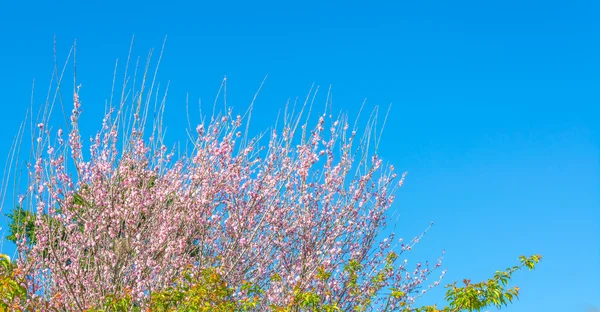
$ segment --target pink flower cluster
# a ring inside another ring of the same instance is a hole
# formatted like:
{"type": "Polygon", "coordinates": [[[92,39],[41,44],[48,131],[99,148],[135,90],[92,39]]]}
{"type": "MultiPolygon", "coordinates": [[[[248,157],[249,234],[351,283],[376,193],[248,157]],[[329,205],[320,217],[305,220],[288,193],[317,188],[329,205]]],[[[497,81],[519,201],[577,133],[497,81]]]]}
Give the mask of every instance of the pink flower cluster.
{"type": "MultiPolygon", "coordinates": [[[[241,299],[248,294],[238,286],[249,282],[262,288],[266,294],[258,306],[285,305],[294,298],[294,288],[311,291],[343,308],[355,305],[362,298],[347,289],[349,276],[345,266],[351,258],[361,263],[363,269],[358,272],[359,286],[366,292],[374,286],[372,279],[385,265],[391,240],[386,240],[377,247],[378,234],[385,225],[387,212],[401,183],[392,166],[386,167],[377,156],[368,156],[368,140],[356,136],[356,131],[348,131],[349,126],[345,117],[335,120],[328,116],[321,116],[313,129],[298,123],[298,115],[280,129],[274,129],[267,145],[261,147],[261,140],[242,141],[241,118],[229,112],[207,124],[198,125],[193,151],[185,155],[177,155],[159,143],[157,132],[144,139],[143,120],[135,113],[134,127],[129,133],[120,132],[122,119],[112,110],[105,118],[101,129],[90,142],[89,158],[85,159],[78,125],[81,104],[76,93],[68,140],[63,140],[60,129],[55,140],[46,126],[39,142],[48,153],[38,153],[31,175],[30,195],[37,208],[37,242],[32,245],[19,243],[21,272],[27,276],[29,290],[45,300],[51,308],[80,310],[98,305],[107,295],[131,294],[136,302],[144,306],[152,292],[163,289],[178,280],[184,270],[199,271],[215,267],[232,287],[238,287],[235,296],[241,299]],[[318,279],[319,271],[332,273],[327,279],[318,279]],[[330,121],[329,131],[325,130],[326,119],[330,121]]],[[[393,261],[394,270],[386,272],[385,286],[403,290],[407,294],[391,303],[409,302],[432,269],[418,263],[412,271],[399,261],[393,261]]]]}

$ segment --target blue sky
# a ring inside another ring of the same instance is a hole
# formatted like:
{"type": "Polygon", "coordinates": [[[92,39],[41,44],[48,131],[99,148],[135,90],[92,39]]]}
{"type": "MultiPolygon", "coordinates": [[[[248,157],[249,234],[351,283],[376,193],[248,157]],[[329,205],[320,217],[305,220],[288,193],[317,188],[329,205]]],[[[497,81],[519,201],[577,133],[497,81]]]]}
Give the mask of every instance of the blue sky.
{"type": "MultiPolygon", "coordinates": [[[[434,259],[445,249],[446,283],[466,277],[477,281],[515,263],[520,254],[542,253],[544,261],[535,272],[519,272],[515,280],[522,290],[522,299],[502,311],[587,311],[593,307],[600,308],[600,145],[599,141],[600,91],[600,3],[593,1],[355,1],[249,2],[150,1],[44,2],[6,1],[0,5],[0,90],[2,98],[0,149],[2,163],[29,103],[32,79],[36,78],[37,105],[44,99],[53,65],[52,38],[57,35],[60,62],[64,61],[73,40],[77,39],[78,78],[88,116],[97,117],[110,93],[115,58],[124,62],[132,35],[137,36],[133,54],[144,58],[150,48],[160,48],[165,36],[169,35],[158,80],[170,83],[166,120],[174,134],[182,133],[186,92],[211,104],[224,75],[228,76],[228,102],[241,110],[247,106],[265,75],[269,76],[257,103],[256,127],[262,129],[270,125],[288,98],[304,97],[313,82],[325,88],[332,84],[334,109],[356,113],[365,97],[368,107],[393,105],[380,152],[383,158],[409,174],[395,205],[401,216],[395,232],[404,237],[412,237],[433,221],[437,224],[409,257],[411,261],[434,259]]],[[[441,287],[423,298],[423,304],[439,301],[443,294],[441,287]]]]}

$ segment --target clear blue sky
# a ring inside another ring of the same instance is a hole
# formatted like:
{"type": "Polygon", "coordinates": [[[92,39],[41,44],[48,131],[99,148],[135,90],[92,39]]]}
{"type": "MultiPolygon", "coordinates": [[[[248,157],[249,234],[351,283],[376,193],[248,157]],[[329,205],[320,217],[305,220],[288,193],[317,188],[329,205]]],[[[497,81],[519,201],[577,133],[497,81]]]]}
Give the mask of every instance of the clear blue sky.
{"type": "MultiPolygon", "coordinates": [[[[468,277],[478,281],[516,262],[520,254],[541,253],[545,259],[536,271],[519,273],[515,280],[522,290],[522,299],[504,311],[589,311],[600,308],[600,250],[599,237],[600,209],[600,133],[600,3],[591,0],[539,1],[411,1],[399,0],[366,2],[290,1],[212,1],[204,6],[198,1],[134,1],[54,2],[4,1],[0,6],[0,91],[2,98],[0,153],[3,160],[29,103],[32,78],[36,78],[38,105],[45,96],[53,64],[52,43],[55,34],[59,42],[59,56],[63,61],[74,38],[78,43],[78,75],[87,116],[100,112],[109,95],[115,58],[125,59],[132,34],[136,36],[134,55],[145,56],[151,47],[160,48],[165,35],[169,36],[158,80],[171,83],[166,118],[174,134],[182,133],[185,95],[211,103],[225,74],[228,78],[228,102],[241,109],[247,105],[265,75],[270,75],[257,103],[257,128],[269,126],[287,99],[305,95],[313,82],[324,87],[333,86],[334,108],[355,113],[365,97],[369,106],[393,104],[381,151],[384,158],[410,174],[394,207],[401,215],[397,231],[403,237],[412,237],[433,221],[437,224],[410,257],[411,261],[436,258],[443,248],[447,251],[443,267],[448,268],[447,282],[468,277]]],[[[425,297],[423,303],[434,302],[443,295],[441,288],[425,297]]]]}

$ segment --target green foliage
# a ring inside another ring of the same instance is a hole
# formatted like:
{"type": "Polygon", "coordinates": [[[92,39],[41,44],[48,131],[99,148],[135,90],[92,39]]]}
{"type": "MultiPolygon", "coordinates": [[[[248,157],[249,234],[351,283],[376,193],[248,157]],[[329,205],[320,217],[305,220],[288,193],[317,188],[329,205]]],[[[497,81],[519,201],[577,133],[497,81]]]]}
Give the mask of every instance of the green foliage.
{"type": "Polygon", "coordinates": [[[178,287],[169,287],[164,291],[153,293],[151,297],[151,304],[155,311],[230,311],[235,310],[236,305],[231,298],[232,292],[219,274],[213,269],[206,269],[201,272],[199,278],[194,279],[193,275],[188,272],[184,272],[184,281],[180,283],[178,287]]]}
{"type": "MultiPolygon", "coordinates": [[[[246,299],[235,301],[232,296],[235,290],[229,286],[215,268],[204,270],[196,276],[185,271],[181,281],[160,291],[151,294],[149,311],[174,311],[178,312],[199,311],[249,311],[257,308],[264,290],[246,281],[239,290],[247,294],[246,299]]],[[[416,308],[404,308],[404,312],[438,312],[479,311],[492,306],[498,308],[506,306],[519,296],[519,288],[515,286],[509,289],[508,285],[513,273],[523,268],[534,269],[542,258],[539,254],[528,257],[521,256],[519,265],[497,272],[488,280],[473,284],[468,278],[463,280],[463,286],[457,286],[456,282],[446,286],[447,290],[445,297],[448,306],[439,309],[435,306],[427,306],[416,308]]],[[[382,269],[373,276],[367,289],[361,289],[358,281],[362,266],[360,262],[353,259],[348,262],[344,269],[348,277],[345,285],[350,295],[359,298],[360,304],[354,307],[354,311],[366,311],[375,297],[384,286],[388,274],[394,270],[393,265],[398,256],[392,251],[386,258],[382,269]]],[[[19,302],[27,298],[26,288],[18,281],[15,266],[7,255],[0,255],[0,311],[15,310],[19,302]]],[[[7,240],[15,243],[25,236],[28,245],[34,245],[36,241],[36,214],[18,206],[6,216],[10,219],[7,240]]],[[[341,310],[334,304],[325,304],[323,299],[315,292],[294,287],[294,300],[286,307],[270,307],[274,311],[319,311],[332,312],[341,310]]],[[[91,312],[112,311],[142,311],[140,307],[133,302],[130,291],[126,290],[122,296],[107,295],[101,308],[87,310],[91,312]]],[[[316,278],[321,281],[327,281],[332,273],[318,267],[316,278]]],[[[400,299],[408,295],[399,289],[391,288],[390,298],[400,299]]],[[[75,206],[86,206],[85,200],[76,193],[72,200],[75,206]]],[[[273,282],[281,282],[281,277],[276,273],[269,279],[273,282]]],[[[43,215],[44,220],[55,226],[60,226],[43,215]]]]}
{"type": "MultiPolygon", "coordinates": [[[[8,223],[9,231],[6,240],[16,243],[25,237],[27,246],[32,246],[36,244],[37,240],[37,234],[36,234],[38,227],[36,224],[37,214],[31,211],[24,209],[18,206],[13,209],[11,213],[5,215],[10,219],[8,223]]],[[[41,221],[49,226],[57,235],[54,239],[54,246],[58,246],[58,242],[65,237],[65,228],[59,221],[51,217],[46,214],[42,214],[41,221]]],[[[44,254],[46,257],[48,250],[44,249],[44,254]]],[[[84,230],[80,225],[80,231],[84,230]]]]}
{"type": "Polygon", "coordinates": [[[17,277],[18,270],[15,265],[11,262],[9,257],[4,254],[0,254],[0,311],[18,310],[19,302],[23,302],[26,298],[27,293],[26,289],[17,277]]]}
{"type": "Polygon", "coordinates": [[[22,238],[24,235],[29,245],[33,245],[36,243],[35,226],[35,222],[36,216],[32,211],[26,210],[19,206],[18,206],[13,209],[11,213],[5,215],[10,219],[9,224],[9,232],[6,238],[9,241],[15,243],[21,238],[22,238]]]}
{"type": "Polygon", "coordinates": [[[221,275],[213,268],[202,270],[198,277],[189,272],[184,272],[182,280],[175,286],[168,287],[161,291],[152,293],[151,298],[150,307],[151,311],[175,311],[179,312],[198,311],[248,311],[256,308],[261,294],[264,293],[259,287],[249,282],[245,282],[241,287],[241,291],[247,293],[247,298],[242,300],[237,301],[232,298],[235,289],[229,287],[221,275]]]}
{"type": "Polygon", "coordinates": [[[473,283],[468,279],[463,280],[464,286],[460,287],[455,282],[446,286],[447,292],[445,296],[448,306],[440,310],[433,306],[428,306],[406,311],[425,312],[433,312],[442,311],[447,312],[470,311],[481,311],[489,307],[495,307],[499,309],[513,302],[514,299],[518,299],[520,289],[516,286],[511,288],[507,288],[513,273],[525,267],[531,270],[539,263],[542,258],[540,255],[534,255],[529,257],[521,256],[519,265],[508,268],[504,271],[497,271],[489,280],[477,283],[473,283]]]}
{"type": "Polygon", "coordinates": [[[317,271],[317,279],[321,280],[322,281],[326,281],[331,277],[332,273],[330,272],[325,271],[323,268],[319,267],[317,271]]]}
{"type": "Polygon", "coordinates": [[[309,290],[307,291],[302,291],[297,288],[294,291],[294,300],[285,308],[271,307],[273,311],[281,312],[302,311],[312,311],[316,312],[318,311],[329,312],[342,311],[334,304],[325,304],[322,299],[319,295],[309,290]]]}
{"type": "MultiPolygon", "coordinates": [[[[256,309],[264,291],[252,283],[246,282],[241,286],[241,291],[247,294],[246,299],[237,301],[233,299],[234,289],[228,286],[216,269],[205,269],[197,276],[185,271],[181,281],[160,291],[151,294],[150,311],[175,311],[179,312],[198,311],[248,311],[256,309]]],[[[473,284],[468,278],[463,280],[464,286],[457,286],[456,282],[446,286],[447,290],[445,297],[448,305],[440,310],[435,306],[427,306],[416,308],[405,308],[404,312],[438,312],[479,311],[492,306],[498,308],[506,306],[519,296],[519,287],[508,288],[508,284],[514,272],[523,268],[534,269],[542,258],[539,254],[528,257],[521,256],[519,265],[497,272],[488,280],[473,284]]],[[[365,291],[360,289],[358,281],[362,266],[358,260],[350,260],[344,269],[348,276],[346,284],[349,294],[360,298],[360,304],[353,309],[357,311],[366,311],[376,295],[384,286],[387,274],[394,271],[393,265],[398,256],[392,252],[386,258],[383,268],[371,278],[369,288],[365,291]]],[[[7,255],[0,255],[0,311],[14,310],[19,301],[25,300],[27,296],[26,288],[17,280],[15,266],[7,255]]],[[[6,239],[15,243],[24,236],[30,246],[36,243],[36,214],[17,206],[8,216],[10,220],[8,235],[6,239]]],[[[274,311],[319,311],[332,312],[341,310],[334,304],[324,304],[324,300],[316,293],[294,287],[294,300],[286,307],[270,307],[274,311]]],[[[91,312],[112,311],[142,311],[140,307],[133,302],[130,291],[126,291],[122,296],[108,295],[101,308],[87,310],[91,312]]],[[[332,274],[318,267],[317,280],[327,281],[332,274]]],[[[391,288],[390,298],[401,299],[407,295],[399,289],[391,288]]],[[[75,205],[85,205],[85,200],[76,194],[73,199],[75,205]]],[[[282,280],[278,274],[274,274],[270,280],[275,283],[282,280]]],[[[52,223],[53,220],[45,220],[52,223]]]]}
{"type": "Polygon", "coordinates": [[[85,312],[141,312],[142,310],[139,306],[134,304],[131,296],[130,292],[125,292],[124,296],[120,296],[110,295],[106,296],[103,307],[95,309],[89,309],[85,312]]]}
{"type": "MultiPolygon", "coordinates": [[[[256,285],[245,281],[239,289],[246,294],[245,299],[237,300],[232,297],[235,289],[229,286],[215,268],[209,268],[195,275],[190,272],[184,272],[180,281],[169,287],[151,294],[151,299],[147,311],[183,312],[200,311],[253,311],[257,309],[264,291],[256,285]]],[[[467,279],[463,280],[464,286],[457,286],[457,282],[447,285],[446,299],[448,306],[439,309],[435,306],[427,306],[416,308],[404,308],[403,312],[436,312],[481,311],[489,307],[501,308],[513,302],[519,295],[519,287],[507,288],[513,273],[523,268],[533,269],[543,259],[539,254],[528,257],[521,256],[519,265],[495,273],[493,277],[486,281],[474,283],[467,279]]],[[[27,290],[19,280],[17,267],[7,255],[0,255],[0,311],[19,310],[19,302],[24,302],[27,297],[27,290]]],[[[286,307],[271,306],[271,310],[279,312],[302,311],[318,311],[329,312],[342,311],[334,304],[325,304],[323,299],[316,293],[294,287],[294,300],[286,307]]],[[[128,312],[142,312],[142,308],[132,300],[131,291],[126,289],[121,296],[107,295],[101,307],[85,310],[89,312],[128,312]]],[[[363,295],[362,305],[355,307],[354,311],[366,311],[382,285],[383,275],[387,274],[397,256],[392,253],[387,258],[383,269],[372,280],[372,288],[363,295]]],[[[358,296],[358,274],[362,268],[358,261],[350,260],[345,269],[348,274],[347,287],[358,296]]],[[[317,279],[326,281],[332,274],[318,268],[317,279]]],[[[391,289],[390,297],[399,299],[407,295],[399,289],[391,289]]],[[[277,280],[277,274],[270,280],[277,280]]]]}
{"type": "Polygon", "coordinates": [[[359,292],[358,285],[357,280],[358,282],[358,272],[362,269],[362,265],[357,261],[355,259],[351,259],[345,268],[345,271],[348,272],[348,279],[347,284],[346,286],[350,289],[350,293],[354,295],[358,294],[359,292]]]}
{"type": "MultiPolygon", "coordinates": [[[[194,280],[187,274],[185,278],[188,283],[196,283],[191,286],[173,287],[152,296],[152,311],[246,311],[255,309],[263,292],[259,287],[246,282],[241,289],[248,292],[250,299],[235,303],[231,297],[232,293],[216,270],[204,270],[200,279],[194,280]]],[[[543,259],[539,254],[528,257],[520,256],[520,264],[504,271],[497,271],[491,279],[476,284],[467,279],[463,280],[464,286],[460,287],[455,283],[446,286],[447,290],[446,296],[447,306],[439,309],[435,306],[427,306],[416,308],[405,308],[403,312],[436,312],[481,311],[492,306],[498,308],[506,306],[519,296],[519,287],[507,288],[513,273],[525,267],[531,269],[543,259]]],[[[397,257],[395,253],[389,253],[383,268],[372,279],[368,291],[361,293],[358,287],[358,277],[362,266],[356,260],[350,260],[344,269],[348,275],[347,286],[350,292],[357,296],[362,296],[361,305],[354,307],[354,311],[367,311],[372,301],[384,285],[385,275],[393,269],[393,264],[397,257]]],[[[325,304],[323,299],[316,293],[309,290],[301,290],[295,286],[294,291],[294,300],[286,307],[271,307],[272,311],[284,312],[295,311],[322,311],[327,312],[342,311],[334,304],[325,304]]],[[[320,268],[317,271],[317,280],[326,281],[332,274],[320,268]]],[[[399,289],[391,289],[391,297],[399,299],[407,295],[399,289]]],[[[275,274],[270,280],[279,280],[275,274]]]]}
{"type": "MultiPolygon", "coordinates": [[[[367,290],[362,296],[361,304],[355,308],[355,311],[366,311],[371,304],[373,299],[385,285],[386,279],[387,281],[389,275],[393,274],[394,270],[394,263],[398,256],[395,252],[390,252],[385,259],[384,267],[374,275],[371,279],[370,287],[367,290]]],[[[392,290],[393,296],[394,294],[397,298],[401,298],[405,295],[403,292],[396,290],[392,290]]]]}

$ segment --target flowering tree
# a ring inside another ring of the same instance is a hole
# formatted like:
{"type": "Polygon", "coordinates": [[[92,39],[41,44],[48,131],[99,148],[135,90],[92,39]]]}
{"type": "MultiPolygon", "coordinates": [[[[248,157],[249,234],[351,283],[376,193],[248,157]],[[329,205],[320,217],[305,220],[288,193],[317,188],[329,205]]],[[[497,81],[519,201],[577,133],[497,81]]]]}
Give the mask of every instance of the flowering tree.
{"type": "Polygon", "coordinates": [[[154,119],[148,120],[154,82],[146,92],[146,72],[141,91],[130,101],[123,97],[118,105],[109,108],[100,128],[86,148],[79,127],[82,102],[79,91],[74,93],[69,129],[54,129],[47,112],[38,123],[33,142],[27,191],[19,198],[19,206],[12,212],[11,239],[17,243],[18,257],[9,279],[18,281],[19,294],[9,298],[10,304],[21,309],[66,310],[137,310],[150,308],[156,310],[308,310],[411,310],[416,298],[440,281],[424,284],[425,279],[441,264],[418,263],[409,268],[400,255],[410,249],[420,237],[404,244],[391,237],[380,239],[396,191],[405,177],[383,162],[372,149],[376,118],[372,115],[361,134],[345,115],[320,115],[312,126],[309,117],[313,106],[306,103],[295,113],[285,114],[282,124],[255,138],[248,138],[248,124],[252,109],[242,116],[230,109],[198,125],[190,140],[193,147],[187,153],[177,153],[164,145],[161,118],[165,102],[155,103],[154,119]]]}

